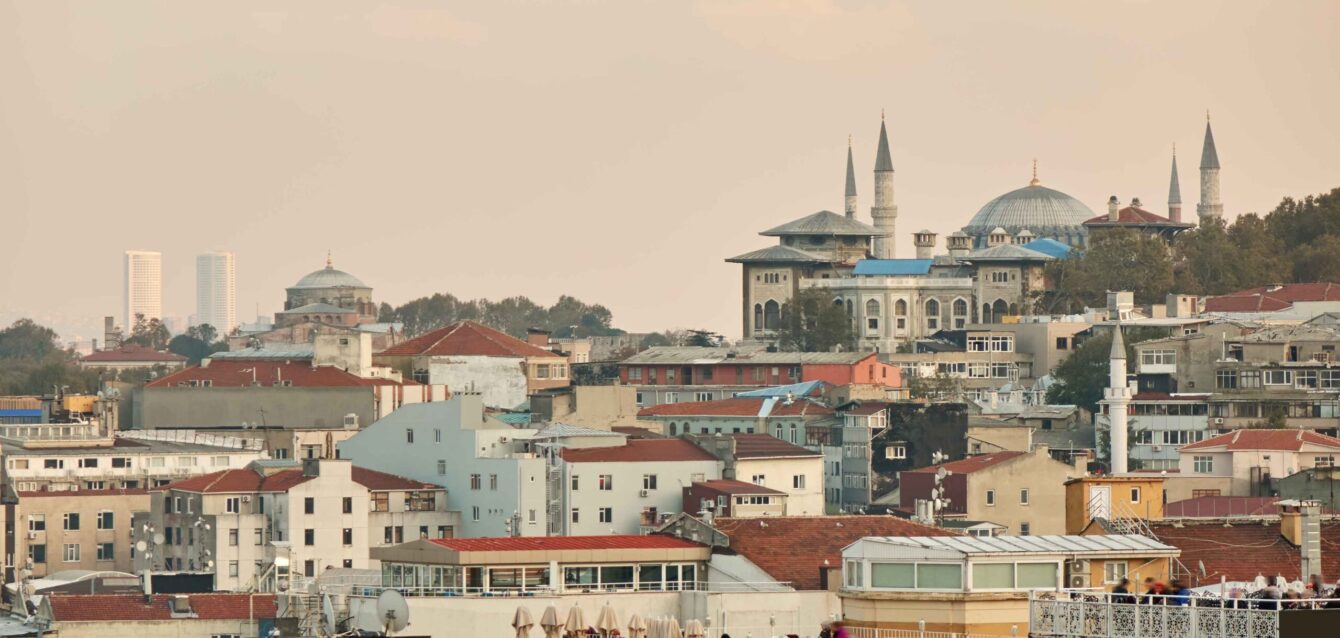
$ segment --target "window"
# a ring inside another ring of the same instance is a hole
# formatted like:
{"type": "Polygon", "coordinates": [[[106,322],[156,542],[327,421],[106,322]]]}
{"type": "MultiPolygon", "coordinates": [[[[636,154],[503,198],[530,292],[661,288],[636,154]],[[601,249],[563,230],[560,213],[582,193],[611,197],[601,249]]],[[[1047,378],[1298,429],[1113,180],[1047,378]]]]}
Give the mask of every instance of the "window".
{"type": "Polygon", "coordinates": [[[498,474],[490,474],[489,479],[489,489],[492,491],[497,491],[498,487],[498,474]]]}
{"type": "Polygon", "coordinates": [[[239,538],[239,530],[236,528],[231,528],[227,530],[227,540],[228,546],[238,546],[239,538]]]}
{"type": "Polygon", "coordinates": [[[259,546],[263,545],[263,528],[255,528],[254,531],[254,545],[259,546]]]}
{"type": "Polygon", "coordinates": [[[598,519],[600,523],[612,523],[612,508],[608,507],[603,507],[598,509],[598,519]]]}
{"type": "Polygon", "coordinates": [[[109,542],[107,543],[98,543],[96,546],[96,560],[101,561],[111,561],[115,559],[114,552],[114,544],[109,542]]]}
{"type": "Polygon", "coordinates": [[[940,312],[940,303],[934,299],[930,299],[925,303],[926,315],[926,326],[928,330],[939,330],[940,312]]]}
{"type": "Polygon", "coordinates": [[[973,589],[1013,589],[1015,585],[1015,563],[978,563],[972,565],[973,589]]]}
{"type": "Polygon", "coordinates": [[[434,442],[440,444],[442,441],[442,432],[440,428],[436,428],[434,431],[434,442]]]}
{"type": "Polygon", "coordinates": [[[84,458],[78,460],[77,466],[80,468],[98,468],[98,458],[84,458]]]}
{"type": "Polygon", "coordinates": [[[805,489],[806,483],[806,477],[802,473],[797,475],[793,475],[793,489],[805,489]]]}
{"type": "Polygon", "coordinates": [[[1031,526],[1029,522],[1021,522],[1019,536],[1026,536],[1030,535],[1031,530],[1031,526]]]}
{"type": "Polygon", "coordinates": [[[1314,467],[1322,468],[1335,466],[1335,457],[1332,455],[1327,455],[1323,456],[1314,456],[1314,467]]]}
{"type": "Polygon", "coordinates": [[[989,506],[995,506],[995,490],[987,490],[985,495],[986,505],[989,506]]]}
{"type": "Polygon", "coordinates": [[[1216,387],[1219,389],[1237,389],[1238,385],[1238,376],[1236,371],[1232,370],[1216,370],[1216,387]]]}
{"type": "Polygon", "coordinates": [[[642,367],[629,367],[628,370],[628,379],[631,381],[638,381],[642,379],[642,367]]]}
{"type": "Polygon", "coordinates": [[[406,436],[406,441],[409,445],[414,443],[414,430],[411,428],[406,428],[405,432],[406,436]]]}
{"type": "Polygon", "coordinates": [[[1130,501],[1132,504],[1136,504],[1140,503],[1141,499],[1141,487],[1130,487],[1130,501]]]}
{"type": "MultiPolygon", "coordinates": [[[[371,510],[375,512],[389,512],[389,492],[375,492],[371,494],[371,510]]],[[[352,502],[350,508],[352,513],[352,502]]]]}
{"type": "Polygon", "coordinates": [[[46,527],[45,524],[45,514],[34,514],[29,516],[28,521],[28,527],[29,531],[45,531],[46,527]]]}
{"type": "Polygon", "coordinates": [[[992,283],[1007,283],[1009,280],[1009,271],[992,271],[990,274],[992,283]]]}
{"type": "Polygon", "coordinates": [[[1055,346],[1057,350],[1067,350],[1069,346],[1069,337],[1057,337],[1055,342],[1055,346]]]}
{"type": "Polygon", "coordinates": [[[480,522],[480,506],[472,506],[472,522],[480,522]]]}
{"type": "Polygon", "coordinates": [[[482,480],[480,474],[470,474],[470,489],[473,491],[477,491],[481,489],[482,485],[482,480]]]}
{"type": "Polygon", "coordinates": [[[345,514],[351,514],[353,511],[353,501],[352,497],[343,497],[342,502],[342,512],[345,514]]]}
{"type": "Polygon", "coordinates": [[[846,586],[850,588],[856,588],[863,586],[862,573],[862,563],[859,561],[850,560],[846,562],[846,586]]]}
{"type": "Polygon", "coordinates": [[[1259,370],[1244,370],[1239,373],[1239,388],[1244,389],[1254,389],[1262,387],[1262,372],[1259,370]]]}
{"type": "Polygon", "coordinates": [[[1169,349],[1153,349],[1140,352],[1140,365],[1176,365],[1176,351],[1169,349]]]}
{"type": "Polygon", "coordinates": [[[211,467],[227,467],[229,464],[229,456],[212,456],[211,459],[211,467]]]}
{"type": "Polygon", "coordinates": [[[228,569],[228,577],[238,577],[239,573],[239,561],[234,560],[229,562],[228,569]]]}
{"type": "Polygon", "coordinates": [[[663,403],[669,404],[678,403],[677,392],[665,392],[664,397],[663,403]]]}
{"type": "Polygon", "coordinates": [[[315,506],[315,499],[312,497],[304,497],[304,513],[308,515],[314,514],[315,506]]]}
{"type": "Polygon", "coordinates": [[[1204,473],[1208,474],[1213,472],[1213,456],[1193,456],[1193,473],[1204,473]]]}
{"type": "Polygon", "coordinates": [[[657,475],[653,474],[649,474],[642,477],[642,489],[647,490],[657,490],[657,475]]]}
{"type": "Polygon", "coordinates": [[[309,578],[315,576],[315,561],[310,559],[304,561],[304,576],[309,578]]]}
{"type": "Polygon", "coordinates": [[[1293,371],[1289,370],[1266,370],[1264,378],[1265,385],[1293,385],[1293,371]]]}
{"type": "Polygon", "coordinates": [[[1029,490],[1026,488],[1020,490],[1019,501],[1021,505],[1029,505],[1029,490]]]}
{"type": "Polygon", "coordinates": [[[423,490],[419,491],[411,491],[407,493],[406,502],[406,511],[419,512],[428,512],[435,511],[436,507],[436,495],[434,491],[428,490],[423,490]]]}
{"type": "Polygon", "coordinates": [[[309,546],[315,546],[315,530],[310,528],[304,530],[304,545],[309,546]]]}
{"type": "Polygon", "coordinates": [[[177,467],[194,467],[197,465],[197,461],[196,457],[186,456],[182,456],[177,458],[177,467]]]}
{"type": "Polygon", "coordinates": [[[580,521],[580,517],[579,508],[573,508],[570,515],[572,524],[578,524],[580,521]]]}
{"type": "Polygon", "coordinates": [[[29,560],[36,564],[43,564],[47,562],[47,548],[45,544],[30,544],[28,547],[28,552],[29,560]]]}
{"type": "Polygon", "coordinates": [[[710,391],[701,391],[695,393],[695,401],[701,402],[708,401],[712,401],[714,398],[714,393],[710,391]]]}
{"type": "Polygon", "coordinates": [[[752,476],[751,481],[752,483],[760,486],[765,485],[766,481],[766,475],[762,474],[756,474],[752,476]]]}
{"type": "Polygon", "coordinates": [[[100,530],[110,530],[114,529],[114,515],[112,511],[101,511],[96,514],[96,528],[100,530]]]}
{"type": "Polygon", "coordinates": [[[80,528],[80,517],[79,513],[65,513],[63,521],[63,529],[66,531],[78,531],[80,528]]]}
{"type": "Polygon", "coordinates": [[[1105,584],[1117,584],[1127,577],[1127,563],[1123,561],[1107,561],[1104,565],[1104,580],[1105,584]]]}
{"type": "Polygon", "coordinates": [[[602,491],[612,491],[613,485],[612,475],[604,474],[598,476],[598,489],[602,491]]]}
{"type": "Polygon", "coordinates": [[[342,528],[342,544],[345,546],[351,546],[353,543],[353,530],[350,528],[342,528]]]}
{"type": "Polygon", "coordinates": [[[80,559],[80,545],[76,543],[72,544],[65,544],[63,547],[64,553],[63,562],[78,562],[80,559]]]}
{"type": "Polygon", "coordinates": [[[132,466],[131,459],[126,457],[113,457],[111,460],[111,467],[116,468],[128,468],[132,466]]]}
{"type": "Polygon", "coordinates": [[[579,491],[579,475],[573,474],[570,478],[570,489],[574,492],[579,491]]]}
{"type": "Polygon", "coordinates": [[[225,499],[225,512],[235,514],[240,513],[240,497],[229,497],[225,499]]]}
{"type": "Polygon", "coordinates": [[[906,447],[902,445],[890,445],[885,448],[885,458],[891,460],[901,460],[906,459],[906,447]]]}
{"type": "Polygon", "coordinates": [[[44,469],[60,469],[64,467],[63,459],[44,459],[44,469]]]}

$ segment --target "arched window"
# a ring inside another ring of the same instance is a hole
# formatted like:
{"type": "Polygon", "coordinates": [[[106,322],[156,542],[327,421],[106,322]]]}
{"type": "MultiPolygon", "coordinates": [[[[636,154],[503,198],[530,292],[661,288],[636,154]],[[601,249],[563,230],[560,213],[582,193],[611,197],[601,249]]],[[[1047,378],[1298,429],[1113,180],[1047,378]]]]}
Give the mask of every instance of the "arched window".
{"type": "Polygon", "coordinates": [[[763,325],[765,330],[777,330],[780,324],[780,305],[774,300],[769,300],[764,304],[763,311],[764,320],[763,325]]]}
{"type": "Polygon", "coordinates": [[[894,316],[895,330],[900,333],[904,332],[907,327],[907,315],[908,305],[906,301],[902,299],[897,299],[894,305],[894,316]]]}
{"type": "Polygon", "coordinates": [[[982,307],[982,312],[980,320],[981,322],[986,324],[993,323],[992,305],[984,303],[982,307]]]}
{"type": "Polygon", "coordinates": [[[676,423],[672,422],[669,425],[669,434],[672,436],[676,436],[678,432],[678,427],[676,423]]]}
{"type": "Polygon", "coordinates": [[[1011,303],[1009,306],[1009,315],[1019,315],[1017,303],[1011,303]]]}
{"type": "Polygon", "coordinates": [[[880,316],[881,310],[879,301],[875,299],[868,299],[865,305],[866,325],[866,334],[878,334],[880,327],[880,316]]]}
{"type": "Polygon", "coordinates": [[[928,331],[935,331],[940,329],[940,304],[938,300],[934,299],[930,299],[925,303],[926,315],[926,326],[928,331]]]}
{"type": "Polygon", "coordinates": [[[753,331],[759,331],[763,329],[763,323],[764,319],[763,314],[763,306],[760,304],[754,304],[754,310],[753,331]]]}
{"type": "Polygon", "coordinates": [[[1009,314],[1009,305],[1002,299],[998,299],[993,303],[992,308],[993,322],[998,322],[1005,316],[1009,314]]]}
{"type": "Polygon", "coordinates": [[[963,298],[958,298],[953,301],[952,307],[953,323],[953,329],[961,329],[965,328],[967,322],[968,308],[967,302],[963,298]]]}
{"type": "Polygon", "coordinates": [[[879,300],[871,299],[866,302],[866,315],[869,317],[880,317],[880,305],[878,301],[879,300]]]}
{"type": "Polygon", "coordinates": [[[846,308],[846,312],[849,318],[854,316],[854,306],[852,300],[848,299],[845,303],[846,308]]]}
{"type": "Polygon", "coordinates": [[[840,298],[836,298],[833,303],[834,306],[841,308],[845,307],[844,306],[843,300],[840,298]]]}

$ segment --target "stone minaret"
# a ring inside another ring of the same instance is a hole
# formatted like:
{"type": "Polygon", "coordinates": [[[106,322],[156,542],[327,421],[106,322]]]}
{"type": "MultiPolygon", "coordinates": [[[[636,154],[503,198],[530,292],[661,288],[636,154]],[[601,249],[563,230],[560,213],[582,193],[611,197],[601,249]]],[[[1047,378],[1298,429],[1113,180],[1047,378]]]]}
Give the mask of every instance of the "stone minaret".
{"type": "Polygon", "coordinates": [[[1181,201],[1180,188],[1175,149],[1175,144],[1173,150],[1170,183],[1168,199],[1168,214],[1169,220],[1175,223],[1181,223],[1181,201]]]}
{"type": "Polygon", "coordinates": [[[845,198],[845,214],[847,218],[854,218],[856,214],[858,205],[854,167],[851,142],[850,136],[849,141],[846,169],[845,198]]]}
{"type": "Polygon", "coordinates": [[[1111,474],[1122,475],[1128,472],[1128,422],[1127,418],[1128,406],[1132,396],[1127,377],[1126,353],[1121,331],[1119,318],[1113,328],[1113,337],[1110,355],[1109,386],[1104,393],[1109,414],[1111,474]]]}
{"type": "Polygon", "coordinates": [[[874,238],[874,257],[878,259],[895,259],[895,224],[898,211],[894,199],[894,171],[891,160],[886,129],[882,115],[877,154],[874,169],[874,204],[871,210],[874,226],[881,234],[874,238]]]}
{"type": "Polygon", "coordinates": [[[1197,212],[1201,222],[1211,218],[1222,218],[1223,212],[1223,206],[1220,200],[1220,164],[1207,112],[1207,123],[1200,167],[1200,201],[1197,206],[1197,212]]]}

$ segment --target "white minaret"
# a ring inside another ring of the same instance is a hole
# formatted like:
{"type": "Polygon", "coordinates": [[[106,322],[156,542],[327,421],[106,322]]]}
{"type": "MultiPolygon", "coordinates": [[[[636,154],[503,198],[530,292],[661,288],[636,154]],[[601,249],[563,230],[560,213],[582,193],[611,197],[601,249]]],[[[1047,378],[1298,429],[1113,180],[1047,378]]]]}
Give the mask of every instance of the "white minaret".
{"type": "Polygon", "coordinates": [[[1174,144],[1173,149],[1169,193],[1168,200],[1168,213],[1169,220],[1175,223],[1181,223],[1181,211],[1182,203],[1181,199],[1175,146],[1174,144]]]}
{"type": "Polygon", "coordinates": [[[851,139],[849,135],[849,142],[846,167],[845,190],[845,214],[847,218],[854,219],[857,212],[858,202],[851,142],[851,139]]]}
{"type": "Polygon", "coordinates": [[[895,224],[898,211],[894,199],[894,171],[889,150],[886,127],[882,116],[876,159],[874,169],[874,204],[871,210],[874,226],[881,234],[874,239],[874,257],[878,259],[895,259],[895,224]]]}
{"type": "Polygon", "coordinates": [[[1217,152],[1207,112],[1207,120],[1200,169],[1200,200],[1197,206],[1197,212],[1201,222],[1211,218],[1220,219],[1223,214],[1223,205],[1220,199],[1220,164],[1217,156],[1217,152]]]}
{"type": "Polygon", "coordinates": [[[1116,476],[1128,473],[1128,406],[1131,399],[1131,390],[1127,381],[1126,353],[1119,318],[1113,329],[1113,336],[1110,359],[1109,386],[1104,393],[1109,412],[1111,473],[1116,476]]]}

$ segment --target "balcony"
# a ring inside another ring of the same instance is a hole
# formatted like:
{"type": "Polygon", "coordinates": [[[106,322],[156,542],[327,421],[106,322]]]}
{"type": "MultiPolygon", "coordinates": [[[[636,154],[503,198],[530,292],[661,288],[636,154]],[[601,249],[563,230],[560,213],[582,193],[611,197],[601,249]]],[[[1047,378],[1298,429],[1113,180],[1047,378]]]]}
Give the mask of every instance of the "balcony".
{"type": "Polygon", "coordinates": [[[1288,638],[1331,635],[1340,619],[1340,609],[1324,608],[1329,604],[1340,604],[1340,600],[1314,601],[1284,601],[1253,598],[1221,598],[1209,595],[1192,595],[1186,605],[1115,602],[1112,594],[1087,591],[1030,593],[1030,636],[1042,638],[1288,638]],[[1277,609],[1290,604],[1298,606],[1292,609],[1277,609]]]}

